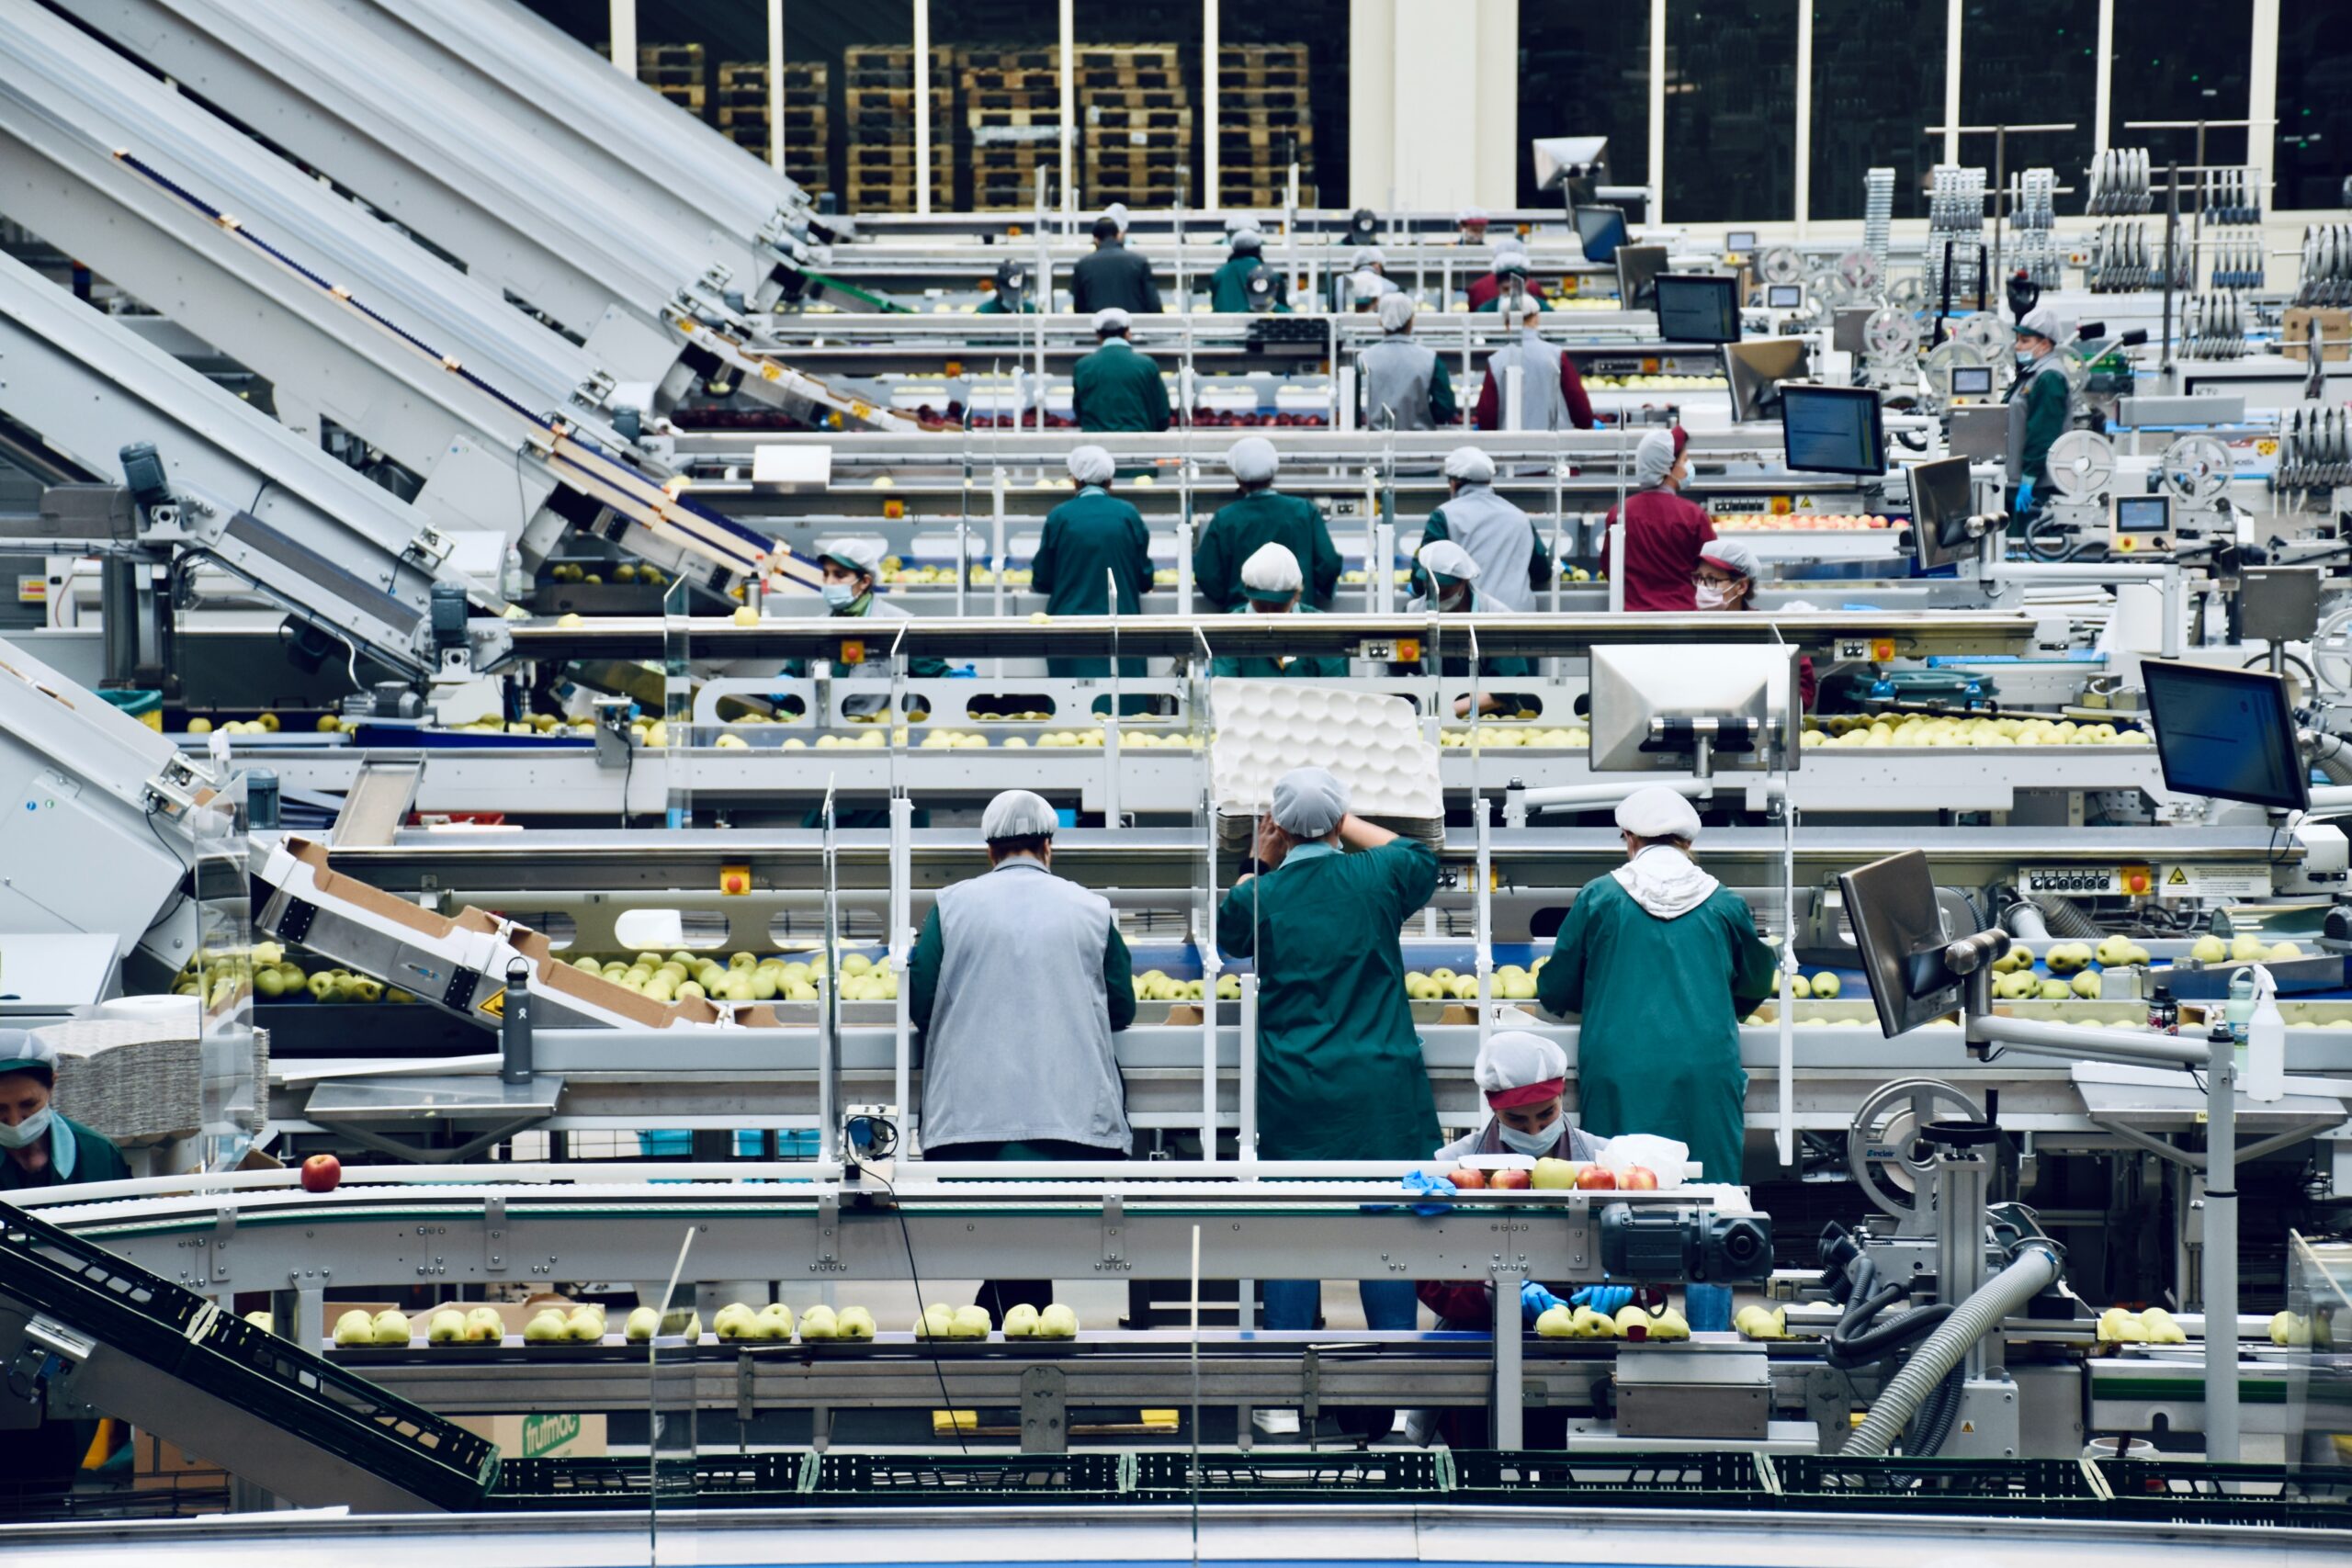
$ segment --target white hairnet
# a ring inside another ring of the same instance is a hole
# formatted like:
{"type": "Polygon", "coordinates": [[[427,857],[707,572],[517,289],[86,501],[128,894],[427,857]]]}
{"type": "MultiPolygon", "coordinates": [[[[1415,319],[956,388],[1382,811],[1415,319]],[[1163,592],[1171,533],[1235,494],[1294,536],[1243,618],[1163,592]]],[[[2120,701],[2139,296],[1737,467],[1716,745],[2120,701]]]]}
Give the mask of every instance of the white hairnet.
{"type": "Polygon", "coordinates": [[[1378,320],[1385,331],[1391,333],[1403,332],[1411,325],[1416,310],[1415,301],[1410,295],[1398,291],[1382,295],[1377,306],[1378,320]]]}
{"type": "Polygon", "coordinates": [[[1109,332],[1127,332],[1133,323],[1130,312],[1124,308],[1112,306],[1098,310],[1092,317],[1092,329],[1098,335],[1109,332]]]}
{"type": "Polygon", "coordinates": [[[1442,471],[1446,478],[1481,484],[1491,482],[1495,474],[1495,465],[1490,456],[1476,446],[1464,445],[1453,449],[1445,458],[1442,471]]]}
{"type": "Polygon", "coordinates": [[[1644,839],[1675,839],[1695,841],[1701,828],[1700,817],[1687,796],[1659,784],[1638,789],[1619,805],[1613,816],[1617,826],[1623,831],[1644,839]]]}
{"type": "Polygon", "coordinates": [[[871,575],[876,572],[887,551],[886,542],[878,538],[852,536],[831,541],[820,546],[820,558],[830,558],[856,572],[871,575]]]}
{"type": "Polygon", "coordinates": [[[1376,266],[1385,267],[1386,259],[1383,251],[1375,246],[1365,246],[1355,250],[1351,265],[1353,269],[1359,270],[1376,266]]]}
{"type": "Polygon", "coordinates": [[[1247,483],[1272,482],[1281,468],[1279,455],[1272,442],[1261,436],[1249,436],[1236,442],[1226,454],[1227,466],[1238,480],[1247,483]]]}
{"type": "Polygon", "coordinates": [[[54,1080],[55,1048],[52,1044],[22,1029],[0,1028],[0,1074],[28,1072],[54,1080]]]}
{"type": "Polygon", "coordinates": [[[1066,460],[1068,471],[1074,481],[1081,485],[1107,485],[1114,477],[1114,466],[1111,455],[1102,446],[1090,444],[1073,448],[1066,460]]]}
{"type": "Polygon", "coordinates": [[[1760,574],[1761,558],[1752,545],[1736,538],[1720,536],[1702,547],[1701,560],[1752,580],[1760,574]]]}
{"type": "Polygon", "coordinates": [[[1634,482],[1638,488],[1654,488],[1664,480],[1673,466],[1678,455],[1671,434],[1665,430],[1654,430],[1644,436],[1636,447],[1634,458],[1634,482]]]}
{"type": "Polygon", "coordinates": [[[1544,307],[1540,299],[1532,292],[1523,296],[1518,310],[1517,319],[1521,323],[1539,322],[1544,311],[1544,307]]]}
{"type": "Polygon", "coordinates": [[[1515,231],[1507,230],[1491,237],[1488,243],[1490,250],[1496,254],[1498,265],[1502,256],[1508,254],[1523,254],[1524,242],[1515,231]]]}
{"type": "Polygon", "coordinates": [[[1237,252],[1257,253],[1262,249],[1262,235],[1253,228],[1237,231],[1230,238],[1230,248],[1237,252]]]}
{"type": "Polygon", "coordinates": [[[982,839],[991,842],[1007,839],[1032,837],[1052,837],[1059,823],[1055,808],[1039,795],[1024,790],[1010,790],[996,795],[985,808],[981,827],[982,839]]]}
{"type": "Polygon", "coordinates": [[[1463,546],[1450,539],[1438,539],[1423,544],[1417,557],[1419,565],[1430,573],[1458,581],[1475,581],[1481,573],[1479,563],[1463,546]]]}
{"type": "Polygon", "coordinates": [[[1127,231],[1130,221],[1129,209],[1124,203],[1113,202],[1104,209],[1102,216],[1114,221],[1123,235],[1127,231]]]}
{"type": "Polygon", "coordinates": [[[1276,826],[1303,840],[1320,840],[1336,829],[1346,813],[1349,800],[1348,787],[1327,769],[1312,766],[1293,770],[1277,780],[1272,792],[1272,814],[1276,826]]]}
{"type": "Polygon", "coordinates": [[[1546,1037],[1526,1031],[1502,1031],[1492,1034],[1478,1053],[1474,1076],[1480,1093],[1488,1095],[1565,1079],[1568,1064],[1563,1047],[1546,1037]]]}
{"type": "Polygon", "coordinates": [[[1489,215],[1486,209],[1476,207],[1470,207],[1461,209],[1457,214],[1457,224],[1484,223],[1489,221],[1489,215]]]}
{"type": "Polygon", "coordinates": [[[1530,265],[1526,254],[1514,245],[1502,251],[1496,255],[1492,270],[1497,273],[1516,273],[1523,275],[1528,271],[1530,265]]]}
{"type": "Polygon", "coordinates": [[[1243,563],[1240,573],[1241,585],[1248,595],[1271,602],[1284,599],[1302,591],[1303,572],[1294,551],[1278,543],[1270,542],[1260,547],[1243,563]]]}
{"type": "Polygon", "coordinates": [[[2028,333],[2047,338],[2054,344],[2065,342],[2072,335],[2071,330],[2054,309],[2048,305],[2038,305],[2018,321],[2017,331],[2020,333],[2028,333]]]}

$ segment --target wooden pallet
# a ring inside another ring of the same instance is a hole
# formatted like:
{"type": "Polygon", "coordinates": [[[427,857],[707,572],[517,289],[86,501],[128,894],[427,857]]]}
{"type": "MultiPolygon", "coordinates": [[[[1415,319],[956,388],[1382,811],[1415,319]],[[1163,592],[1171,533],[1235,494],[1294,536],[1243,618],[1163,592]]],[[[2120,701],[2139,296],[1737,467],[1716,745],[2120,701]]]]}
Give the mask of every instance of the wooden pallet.
{"type": "Polygon", "coordinates": [[[1219,127],[1220,148],[1240,148],[1270,152],[1295,147],[1302,150],[1311,146],[1313,138],[1310,125],[1247,128],[1219,127]]]}
{"type": "Polygon", "coordinates": [[[967,107],[965,123],[970,128],[1019,128],[1058,125],[1061,117],[1058,104],[1023,107],[967,107]]]}
{"type": "Polygon", "coordinates": [[[706,102],[706,90],[698,84],[647,83],[646,85],[672,102],[698,115],[703,113],[706,102]]]}
{"type": "Polygon", "coordinates": [[[1158,70],[1172,72],[1181,69],[1181,47],[1173,44],[1152,44],[1102,45],[1080,46],[1076,50],[1074,63],[1083,70],[1119,69],[1158,70]]]}
{"type": "Polygon", "coordinates": [[[1170,70],[1124,68],[1090,68],[1074,72],[1074,85],[1077,90],[1091,92],[1146,89],[1182,92],[1187,87],[1186,78],[1181,72],[1170,70]]]}
{"type": "Polygon", "coordinates": [[[1098,109],[1146,110],[1150,109],[1181,109],[1191,107],[1190,95],[1182,89],[1157,89],[1138,87],[1093,89],[1080,95],[1081,111],[1091,113],[1098,109]]]}
{"type": "Polygon", "coordinates": [[[1309,96],[1304,90],[1284,88],[1259,90],[1242,90],[1222,88],[1219,99],[1220,119],[1228,113],[1264,115],[1288,114],[1306,118],[1310,112],[1309,96]]]}
{"type": "Polygon", "coordinates": [[[1014,92],[1057,96],[1059,91],[1059,72],[1054,69],[967,69],[959,73],[958,83],[967,92],[1014,92]]]}
{"type": "Polygon", "coordinates": [[[1082,121],[1087,129],[1116,133],[1155,131],[1189,134],[1193,122],[1193,110],[1189,107],[1141,107],[1090,103],[1082,111],[1082,121]]]}
{"type": "Polygon", "coordinates": [[[1266,128],[1306,127],[1311,124],[1312,117],[1304,102],[1283,107],[1231,106],[1221,99],[1218,115],[1219,129],[1229,134],[1236,130],[1266,128]]]}
{"type": "Polygon", "coordinates": [[[1059,51],[1057,46],[995,46],[966,47],[958,52],[959,64],[966,73],[1037,72],[1058,73],[1059,51]]]}
{"type": "MultiPolygon", "coordinates": [[[[765,61],[721,62],[716,68],[718,86],[723,90],[732,86],[747,87],[764,93],[768,86],[768,66],[765,61]]],[[[787,62],[784,68],[785,87],[788,97],[802,90],[821,93],[828,83],[829,68],[824,62],[787,62]]]]}
{"type": "MultiPolygon", "coordinates": [[[[916,89],[910,86],[853,86],[844,89],[844,106],[852,109],[865,107],[890,107],[910,109],[915,102],[916,89]]],[[[930,101],[935,109],[944,110],[953,104],[954,95],[952,88],[935,85],[930,92],[930,101]]]]}
{"type": "Polygon", "coordinates": [[[1306,70],[1308,64],[1309,46],[1302,42],[1286,44],[1227,44],[1220,47],[1219,61],[1221,69],[1266,67],[1306,70]]]}
{"type": "MultiPolygon", "coordinates": [[[[716,111],[717,122],[721,128],[752,126],[763,129],[769,122],[769,111],[765,102],[754,106],[721,104],[716,111]]],[[[827,125],[826,110],[816,107],[787,107],[783,113],[783,123],[789,130],[799,131],[821,131],[827,125]]]]}
{"type": "Polygon", "coordinates": [[[1306,92],[1307,85],[1307,73],[1302,68],[1270,66],[1234,66],[1229,64],[1221,67],[1218,75],[1220,92],[1280,89],[1306,92]]]}

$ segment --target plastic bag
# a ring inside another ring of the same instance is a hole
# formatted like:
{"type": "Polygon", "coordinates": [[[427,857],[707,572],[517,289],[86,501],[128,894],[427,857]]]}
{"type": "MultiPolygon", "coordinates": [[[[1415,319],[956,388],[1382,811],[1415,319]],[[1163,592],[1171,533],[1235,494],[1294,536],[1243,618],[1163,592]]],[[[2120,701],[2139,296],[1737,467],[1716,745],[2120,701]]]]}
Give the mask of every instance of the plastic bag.
{"type": "Polygon", "coordinates": [[[1684,1169],[1690,1156],[1687,1144],[1652,1134],[1624,1134],[1606,1140],[1596,1163],[1621,1176],[1633,1167],[1644,1167],[1655,1175],[1660,1190],[1676,1189],[1684,1184],[1684,1169]]]}

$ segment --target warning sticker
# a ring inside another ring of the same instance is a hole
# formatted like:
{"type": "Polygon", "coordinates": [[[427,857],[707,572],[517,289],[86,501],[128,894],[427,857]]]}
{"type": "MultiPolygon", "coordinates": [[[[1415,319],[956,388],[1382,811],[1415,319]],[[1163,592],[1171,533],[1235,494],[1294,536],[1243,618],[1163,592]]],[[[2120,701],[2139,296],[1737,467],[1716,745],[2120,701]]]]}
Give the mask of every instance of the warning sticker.
{"type": "Polygon", "coordinates": [[[2161,897],[2172,898],[2245,899],[2269,897],[2272,887],[2269,868],[2265,863],[2176,863],[2163,868],[2158,888],[2161,897]]]}
{"type": "Polygon", "coordinates": [[[505,990],[502,989],[491,996],[479,1005],[479,1011],[493,1019],[503,1019],[505,990]]]}

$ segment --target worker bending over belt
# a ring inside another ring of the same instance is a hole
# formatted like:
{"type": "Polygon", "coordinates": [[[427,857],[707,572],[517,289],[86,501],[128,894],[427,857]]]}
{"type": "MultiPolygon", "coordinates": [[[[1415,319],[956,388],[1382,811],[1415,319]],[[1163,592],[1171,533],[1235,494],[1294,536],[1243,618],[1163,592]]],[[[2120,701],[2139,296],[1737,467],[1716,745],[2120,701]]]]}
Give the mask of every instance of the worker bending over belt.
{"type": "MultiPolygon", "coordinates": [[[[1702,824],[1689,799],[1661,785],[1634,792],[1615,812],[1628,863],[1583,886],[1559,931],[1550,960],[1537,976],[1540,1004],[1553,1015],[1580,1014],[1578,1076],[1580,1125],[1597,1137],[1650,1133],[1684,1143],[1710,1182],[1741,1181],[1747,1077],[1739,1060],[1738,1020],[1772,992],[1775,954],[1758,940],[1747,904],[1689,858],[1702,824]]],[[[1731,1294],[1726,1287],[1692,1285],[1687,1292],[1692,1330],[1728,1328],[1731,1294]]]]}
{"type": "MultiPolygon", "coordinates": [[[[1303,603],[1301,576],[1296,558],[1281,544],[1269,543],[1260,547],[1243,565],[1241,575],[1242,602],[1230,614],[1260,615],[1317,615],[1314,606],[1303,603]]],[[[1346,655],[1327,656],[1283,654],[1214,654],[1209,671],[1212,677],[1259,679],[1322,678],[1346,676],[1350,670],[1346,655]]]]}
{"type": "MultiPolygon", "coordinates": [[[[1751,545],[1741,539],[1718,537],[1704,545],[1693,578],[1696,609],[1702,613],[1756,610],[1755,594],[1762,559],[1751,545]]],[[[1814,705],[1818,684],[1812,658],[1801,655],[1798,660],[1799,696],[1804,708],[1809,711],[1814,705]]],[[[1800,609],[1807,606],[1792,604],[1783,608],[1800,609]]]]}
{"type": "MultiPolygon", "coordinates": [[[[833,664],[833,679],[888,682],[892,674],[892,646],[901,625],[912,618],[907,610],[876,595],[876,586],[886,547],[879,538],[854,537],[832,540],[818,547],[823,575],[821,594],[833,622],[872,620],[871,629],[842,626],[842,637],[861,640],[863,657],[858,662],[833,664]]],[[[835,807],[835,826],[845,829],[888,828],[888,807],[835,807]]],[[[889,701],[887,690],[870,695],[855,694],[843,697],[842,711],[846,717],[884,716],[889,701]]],[[[906,670],[910,678],[937,679],[949,673],[946,662],[936,656],[910,656],[906,670]]],[[[797,679],[808,676],[807,660],[785,660],[780,672],[797,679]]],[[[820,804],[803,815],[803,828],[822,828],[825,807],[820,804]]],[[[917,807],[912,826],[928,826],[928,810],[917,807]]]]}
{"type": "Polygon", "coordinates": [[[1461,545],[1480,565],[1481,593],[1502,610],[1522,612],[1535,608],[1534,592],[1550,585],[1555,570],[1549,548],[1528,514],[1498,495],[1493,488],[1496,468],[1491,457],[1480,447],[1465,445],[1453,449],[1442,463],[1449,487],[1449,499],[1433,510],[1425,525],[1421,546],[1448,538],[1461,545]]]}
{"type": "MultiPolygon", "coordinates": [[[[1419,595],[1408,604],[1409,613],[1493,615],[1505,609],[1487,598],[1479,588],[1482,566],[1463,546],[1447,538],[1424,543],[1417,558],[1414,578],[1419,595]]],[[[1440,655],[1440,676],[1462,680],[1470,674],[1470,634],[1441,628],[1440,640],[1443,649],[1463,650],[1440,655]]],[[[1534,676],[1534,660],[1521,657],[1481,657],[1477,662],[1481,680],[1534,676]]],[[[1487,689],[1481,694],[1481,712],[1516,711],[1517,702],[1506,703],[1499,694],[1487,689]]],[[[1467,694],[1455,700],[1455,716],[1466,716],[1470,707],[1467,694]]],[[[1419,667],[1426,674],[1430,657],[1425,651],[1419,667]]]]}
{"type": "MultiPolygon", "coordinates": [[[[992,870],[941,890],[909,961],[910,1017],[922,1034],[922,1140],[925,1157],[939,1160],[1125,1160],[1133,1142],[1111,1036],[1134,1021],[1131,959],[1106,898],[1049,872],[1057,815],[1048,802],[1029,791],[1009,791],[991,799],[980,826],[992,870]]],[[[1050,1280],[1004,1280],[983,1284],[978,1300],[1000,1324],[1010,1306],[1023,1302],[1041,1310],[1053,1303],[1050,1280]]]]}
{"type": "MultiPolygon", "coordinates": [[[[1702,547],[1717,536],[1706,511],[1675,492],[1687,474],[1686,435],[1679,427],[1646,434],[1634,450],[1635,491],[1621,506],[1624,526],[1622,557],[1624,610],[1646,612],[1690,612],[1697,606],[1693,580],[1702,547]]],[[[1612,527],[1620,521],[1621,508],[1611,507],[1605,521],[1612,527]]]]}
{"type": "MultiPolygon", "coordinates": [[[[1110,454],[1098,445],[1075,447],[1067,460],[1068,472],[1080,488],[1076,495],[1049,511],[1032,565],[1032,590],[1046,596],[1048,616],[1110,615],[1115,589],[1117,614],[1123,616],[1140,614],[1142,593],[1154,585],[1148,530],[1136,507],[1110,494],[1114,470],[1110,454]]],[[[1110,674],[1110,660],[1104,658],[1054,656],[1047,659],[1048,673],[1058,678],[1103,678],[1110,674]]],[[[1143,658],[1122,658],[1121,678],[1141,678],[1147,671],[1143,658]]]]}

